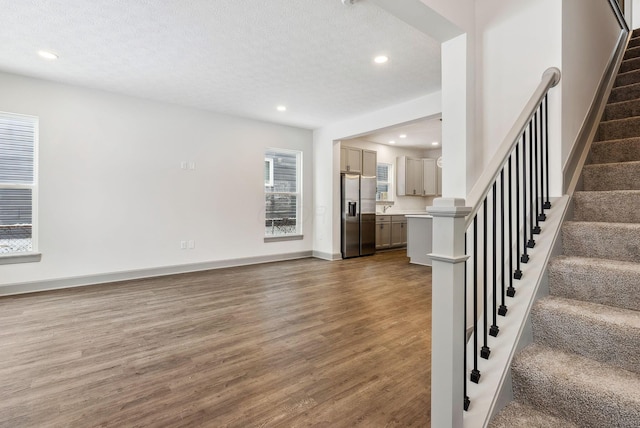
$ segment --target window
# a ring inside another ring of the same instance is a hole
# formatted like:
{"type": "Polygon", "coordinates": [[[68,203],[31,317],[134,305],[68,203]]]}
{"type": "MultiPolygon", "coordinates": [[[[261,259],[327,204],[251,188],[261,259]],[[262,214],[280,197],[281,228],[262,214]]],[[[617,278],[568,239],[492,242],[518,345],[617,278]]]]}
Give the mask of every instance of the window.
{"type": "Polygon", "coordinates": [[[292,238],[300,239],[302,234],[301,223],[301,165],[302,153],[298,151],[293,151],[281,149],[268,149],[265,154],[264,174],[265,184],[265,239],[292,238]]]}
{"type": "Polygon", "coordinates": [[[384,163],[377,163],[377,182],[376,201],[382,201],[391,200],[391,195],[390,190],[392,187],[392,165],[384,163]]]}
{"type": "Polygon", "coordinates": [[[0,112],[0,256],[15,255],[34,251],[33,233],[33,204],[35,189],[35,160],[38,118],[0,112]]]}
{"type": "Polygon", "coordinates": [[[274,172],[273,169],[273,158],[265,158],[265,186],[268,187],[273,187],[274,172]]]}

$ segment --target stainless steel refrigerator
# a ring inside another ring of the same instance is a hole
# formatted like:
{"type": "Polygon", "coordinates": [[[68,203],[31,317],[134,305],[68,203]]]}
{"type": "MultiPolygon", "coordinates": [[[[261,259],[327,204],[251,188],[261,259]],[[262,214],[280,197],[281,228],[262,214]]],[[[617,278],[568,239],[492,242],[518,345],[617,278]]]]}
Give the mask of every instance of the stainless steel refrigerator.
{"type": "Polygon", "coordinates": [[[355,257],[375,254],[375,237],[376,225],[375,210],[376,176],[362,176],[358,174],[341,174],[341,250],[343,258],[355,257]]]}

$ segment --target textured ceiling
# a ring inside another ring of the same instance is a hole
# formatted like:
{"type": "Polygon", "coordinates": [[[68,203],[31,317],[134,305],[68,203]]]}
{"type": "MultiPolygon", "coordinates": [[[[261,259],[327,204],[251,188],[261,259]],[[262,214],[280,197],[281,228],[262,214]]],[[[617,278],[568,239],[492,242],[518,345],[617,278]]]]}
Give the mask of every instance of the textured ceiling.
{"type": "Polygon", "coordinates": [[[440,89],[440,44],[365,0],[346,6],[337,0],[0,0],[0,70],[4,71],[290,125],[313,128],[421,96],[440,89]],[[35,54],[42,49],[56,52],[61,58],[47,62],[35,54]],[[373,64],[373,56],[386,54],[390,61],[382,66],[373,64]],[[274,109],[279,104],[287,105],[288,111],[281,113],[274,109]]]}

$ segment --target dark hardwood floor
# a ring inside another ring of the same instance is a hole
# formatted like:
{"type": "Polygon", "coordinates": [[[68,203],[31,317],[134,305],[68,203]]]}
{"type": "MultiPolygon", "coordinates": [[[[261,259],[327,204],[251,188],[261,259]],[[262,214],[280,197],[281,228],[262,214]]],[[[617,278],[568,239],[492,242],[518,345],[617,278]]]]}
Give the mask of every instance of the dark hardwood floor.
{"type": "Polygon", "coordinates": [[[0,298],[0,427],[7,427],[299,427],[375,427],[402,426],[429,427],[430,413],[431,268],[409,264],[404,251],[392,251],[369,257],[332,262],[307,259],[124,282],[12,297],[0,298]]]}

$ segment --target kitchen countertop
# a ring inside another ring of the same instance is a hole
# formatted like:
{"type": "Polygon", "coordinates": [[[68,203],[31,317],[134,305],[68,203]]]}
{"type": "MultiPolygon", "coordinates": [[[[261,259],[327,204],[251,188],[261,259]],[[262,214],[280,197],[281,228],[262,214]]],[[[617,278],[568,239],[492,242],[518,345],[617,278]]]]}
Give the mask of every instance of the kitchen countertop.
{"type": "Polygon", "coordinates": [[[406,215],[404,216],[413,215],[427,215],[427,211],[413,210],[409,210],[405,211],[388,211],[384,213],[380,212],[376,212],[376,215],[406,215]]]}

